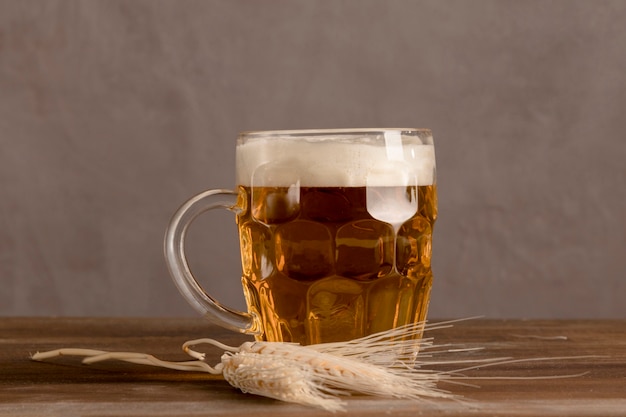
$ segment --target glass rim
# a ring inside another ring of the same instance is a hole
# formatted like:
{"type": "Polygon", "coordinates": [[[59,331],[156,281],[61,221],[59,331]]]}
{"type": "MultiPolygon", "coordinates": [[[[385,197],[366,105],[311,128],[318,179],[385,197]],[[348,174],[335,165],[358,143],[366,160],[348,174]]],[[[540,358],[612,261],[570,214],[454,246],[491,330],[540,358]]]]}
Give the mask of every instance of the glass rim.
{"type": "Polygon", "coordinates": [[[323,129],[303,129],[281,130],[255,130],[243,131],[238,134],[239,138],[244,138],[282,136],[319,136],[337,134],[343,135],[360,134],[383,134],[387,132],[397,132],[412,135],[425,135],[432,136],[432,130],[429,128],[325,128],[323,129]]]}

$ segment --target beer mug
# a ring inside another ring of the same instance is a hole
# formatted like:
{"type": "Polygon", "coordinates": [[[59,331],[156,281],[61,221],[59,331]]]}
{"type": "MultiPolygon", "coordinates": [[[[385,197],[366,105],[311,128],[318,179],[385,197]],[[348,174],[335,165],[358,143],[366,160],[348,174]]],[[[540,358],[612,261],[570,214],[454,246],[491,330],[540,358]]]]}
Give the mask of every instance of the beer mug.
{"type": "Polygon", "coordinates": [[[303,345],[350,340],[400,326],[425,320],[432,283],[431,260],[433,226],[437,216],[434,146],[431,131],[427,129],[340,129],[332,130],[258,131],[240,133],[236,145],[236,190],[207,190],[191,198],[173,216],[165,235],[165,256],[171,276],[185,299],[210,321],[227,328],[254,335],[257,340],[293,342],[303,345]],[[248,311],[242,312],[226,307],[206,293],[190,271],[185,255],[184,235],[192,220],[202,212],[219,208],[230,210],[236,217],[240,242],[243,290],[248,311]]]}

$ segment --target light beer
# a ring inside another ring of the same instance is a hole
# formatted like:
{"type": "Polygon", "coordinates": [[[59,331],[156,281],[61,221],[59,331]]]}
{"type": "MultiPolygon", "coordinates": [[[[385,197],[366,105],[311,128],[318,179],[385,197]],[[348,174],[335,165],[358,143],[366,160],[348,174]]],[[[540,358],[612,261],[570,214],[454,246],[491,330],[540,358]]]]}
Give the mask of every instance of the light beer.
{"type": "Polygon", "coordinates": [[[434,152],[432,143],[399,143],[399,137],[386,138],[387,146],[366,142],[358,144],[335,138],[331,141],[293,141],[277,138],[249,139],[237,146],[237,175],[239,187],[239,212],[237,216],[243,268],[242,282],[249,311],[262,322],[263,333],[259,339],[307,344],[348,340],[425,319],[432,285],[431,258],[432,229],[437,216],[434,152]]]}

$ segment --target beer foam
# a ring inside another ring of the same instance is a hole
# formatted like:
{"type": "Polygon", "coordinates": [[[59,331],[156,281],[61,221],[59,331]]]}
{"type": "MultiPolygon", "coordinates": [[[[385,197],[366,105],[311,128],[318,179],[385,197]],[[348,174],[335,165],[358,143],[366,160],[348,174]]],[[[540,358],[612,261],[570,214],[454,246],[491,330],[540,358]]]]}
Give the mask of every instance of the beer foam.
{"type": "Polygon", "coordinates": [[[363,141],[357,144],[340,138],[328,139],[303,138],[297,139],[276,137],[252,139],[238,145],[236,151],[237,175],[237,184],[245,186],[289,186],[295,184],[302,186],[337,187],[433,185],[435,181],[435,156],[433,143],[402,143],[402,139],[399,135],[383,141],[363,141]]]}

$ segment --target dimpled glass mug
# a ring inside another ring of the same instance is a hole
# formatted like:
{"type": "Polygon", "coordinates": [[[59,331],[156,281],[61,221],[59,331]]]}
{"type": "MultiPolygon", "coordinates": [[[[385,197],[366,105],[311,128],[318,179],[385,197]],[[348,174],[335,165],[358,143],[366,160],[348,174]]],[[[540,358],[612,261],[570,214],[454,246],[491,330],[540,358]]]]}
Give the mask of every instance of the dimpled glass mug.
{"type": "Polygon", "coordinates": [[[425,320],[432,286],[431,258],[432,229],[437,216],[434,143],[429,129],[338,129],[331,130],[258,131],[240,133],[236,147],[236,168],[237,190],[209,190],[195,196],[186,202],[172,218],[165,236],[165,255],[169,270],[180,291],[190,304],[213,322],[230,329],[255,335],[257,340],[295,342],[303,345],[354,339],[400,326],[425,320]],[[204,291],[193,276],[185,257],[184,238],[188,226],[198,214],[217,208],[225,208],[235,213],[239,234],[243,275],[242,281],[248,312],[239,312],[223,306],[204,291]]]}

